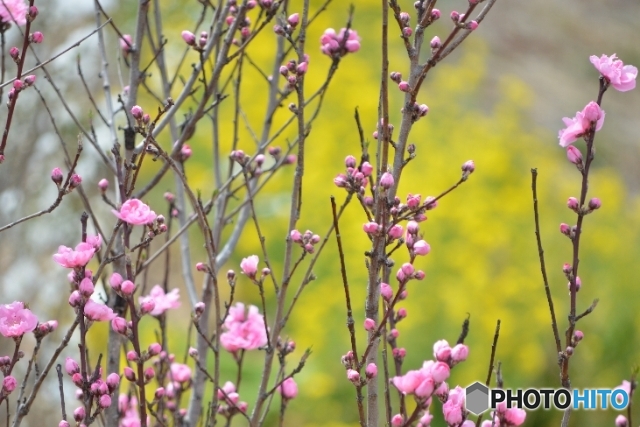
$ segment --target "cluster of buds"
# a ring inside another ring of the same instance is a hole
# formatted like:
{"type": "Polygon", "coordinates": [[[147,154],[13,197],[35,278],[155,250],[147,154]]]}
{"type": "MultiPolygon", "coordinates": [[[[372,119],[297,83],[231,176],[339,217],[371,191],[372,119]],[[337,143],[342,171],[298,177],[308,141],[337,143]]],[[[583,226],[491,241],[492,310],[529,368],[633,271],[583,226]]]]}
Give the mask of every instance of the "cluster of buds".
{"type": "Polygon", "coordinates": [[[561,223],[559,228],[561,233],[568,237],[572,240],[575,238],[576,234],[577,228],[574,224],[574,226],[569,226],[569,225],[565,223],[561,223]]]}
{"type": "Polygon", "coordinates": [[[288,154],[285,158],[281,160],[282,151],[280,147],[269,147],[268,152],[274,159],[278,163],[285,165],[295,164],[297,160],[297,156],[293,154],[288,154]]]}
{"type": "Polygon", "coordinates": [[[434,357],[437,361],[447,363],[451,368],[457,364],[466,360],[469,353],[469,349],[464,343],[457,343],[454,347],[450,347],[449,343],[445,340],[439,340],[434,344],[433,349],[434,357]]]}
{"type": "MultiPolygon", "coordinates": [[[[394,129],[394,128],[393,124],[389,123],[387,127],[389,135],[389,137],[390,139],[393,133],[394,129]]],[[[377,140],[379,136],[379,134],[378,130],[377,130],[372,133],[373,138],[377,140]]],[[[384,124],[384,119],[380,119],[380,125],[383,126],[384,124]]],[[[400,73],[397,73],[398,77],[399,75],[401,80],[401,75],[400,73]]]]}
{"type": "Polygon", "coordinates": [[[579,201],[574,197],[569,197],[567,203],[567,207],[576,213],[580,215],[585,215],[591,213],[595,210],[599,209],[601,206],[601,202],[599,198],[591,198],[588,203],[587,208],[585,208],[579,205],[579,201]]]}
{"type": "Polygon", "coordinates": [[[320,235],[314,234],[308,229],[304,234],[300,233],[297,229],[291,230],[290,236],[292,241],[302,247],[305,252],[310,254],[314,254],[314,245],[320,242],[320,235]]]}
{"type": "Polygon", "coordinates": [[[345,158],[346,174],[338,174],[333,181],[336,186],[340,188],[345,188],[350,193],[357,193],[363,195],[368,182],[368,179],[373,171],[373,166],[368,162],[363,162],[358,168],[355,157],[350,155],[345,158]]]}
{"type": "Polygon", "coordinates": [[[134,105],[131,109],[131,116],[135,119],[138,130],[144,129],[148,126],[150,122],[150,118],[149,114],[145,113],[142,108],[138,105],[134,105]]]}
{"type": "Polygon", "coordinates": [[[286,22],[279,24],[274,25],[274,31],[277,35],[286,37],[290,38],[294,31],[300,23],[300,18],[299,13],[295,13],[286,18],[286,22]]]}
{"type": "MultiPolygon", "coordinates": [[[[1,371],[6,378],[11,372],[12,366],[12,361],[11,357],[7,356],[0,356],[0,373],[1,371]]],[[[18,358],[22,358],[24,355],[23,351],[19,351],[18,358]]]]}
{"type": "Polygon", "coordinates": [[[58,188],[58,190],[63,191],[67,194],[80,185],[83,179],[77,174],[73,173],[69,179],[66,189],[63,187],[64,175],[60,168],[55,167],[51,173],[51,178],[58,188]]]}
{"type": "Polygon", "coordinates": [[[371,363],[366,366],[365,371],[365,379],[362,378],[360,374],[356,369],[357,361],[354,356],[352,351],[348,351],[343,357],[342,355],[341,362],[346,369],[346,375],[348,380],[356,386],[360,386],[364,385],[371,380],[377,376],[378,369],[375,363],[371,363]]]}
{"type": "Polygon", "coordinates": [[[567,263],[566,263],[564,264],[563,265],[562,270],[566,277],[569,282],[568,282],[567,286],[570,292],[571,290],[571,284],[573,280],[575,283],[575,288],[576,292],[580,290],[581,286],[581,280],[579,276],[576,276],[574,281],[573,269],[571,265],[567,263]]]}
{"type": "Polygon", "coordinates": [[[279,336],[276,345],[276,349],[282,359],[294,351],[296,347],[296,345],[295,341],[291,340],[284,340],[280,337],[279,336]]]}
{"type": "Polygon", "coordinates": [[[351,29],[343,28],[337,33],[333,28],[328,28],[322,35],[320,40],[322,53],[336,59],[341,57],[349,53],[356,53],[360,48],[360,38],[355,30],[351,29]]]}
{"type": "MultiPolygon", "coordinates": [[[[241,38],[241,42],[245,42],[251,34],[251,30],[250,28],[251,22],[249,18],[245,16],[240,20],[238,22],[238,27],[236,27],[240,30],[241,38]]],[[[235,21],[239,19],[239,10],[235,5],[231,5],[229,11],[230,15],[226,17],[225,21],[227,25],[232,26],[235,21]]],[[[255,2],[247,2],[247,9],[252,9],[256,6],[255,2]]],[[[235,44],[238,44],[237,40],[233,40],[235,44]]]]}
{"type": "Polygon", "coordinates": [[[10,106],[11,102],[15,100],[20,92],[24,90],[33,85],[36,79],[36,75],[28,75],[21,80],[17,79],[13,81],[13,86],[10,90],[8,94],[8,100],[7,105],[10,106]]]}
{"type": "Polygon", "coordinates": [[[402,284],[406,284],[409,280],[414,279],[419,280],[423,280],[426,274],[421,270],[416,270],[414,266],[410,263],[404,263],[398,270],[396,274],[396,279],[402,284]]]}
{"type": "Polygon", "coordinates": [[[412,35],[413,31],[409,25],[410,23],[410,17],[409,13],[405,12],[401,12],[398,16],[399,23],[401,24],[402,30],[402,37],[404,38],[408,38],[412,35]]]}
{"type": "MultiPolygon", "coordinates": [[[[79,399],[86,401],[88,396],[90,401],[94,401],[99,412],[111,406],[113,395],[119,385],[120,377],[117,373],[111,373],[103,380],[101,376],[101,368],[90,377],[82,374],[79,364],[74,359],[67,357],[64,365],[66,373],[71,377],[72,381],[78,388],[76,395],[79,399]]],[[[82,406],[75,409],[73,413],[74,419],[78,422],[84,421],[86,416],[85,407],[82,406]]],[[[93,406],[92,402],[89,407],[93,406]]]]}
{"type": "Polygon", "coordinates": [[[456,11],[452,11],[450,15],[451,19],[457,27],[473,31],[473,30],[477,29],[478,25],[478,21],[472,20],[468,22],[464,22],[465,18],[465,14],[461,14],[456,11]]]}
{"type": "Polygon", "coordinates": [[[421,238],[422,236],[418,234],[419,232],[419,224],[415,221],[409,221],[407,225],[406,240],[405,238],[406,245],[409,250],[411,257],[427,255],[430,251],[430,245],[426,241],[421,238]]]}
{"type": "Polygon", "coordinates": [[[246,171],[251,177],[255,177],[260,176],[263,172],[262,168],[265,160],[265,155],[261,154],[256,155],[252,163],[250,160],[252,158],[246,154],[245,154],[243,150],[235,150],[230,153],[230,159],[236,162],[243,167],[246,171]]]}
{"type": "MultiPolygon", "coordinates": [[[[412,123],[414,123],[419,119],[427,115],[427,114],[429,110],[428,106],[425,104],[419,104],[415,102],[410,106],[411,117],[412,123]]],[[[405,112],[405,108],[402,108],[401,111],[403,113],[405,112]]]]}
{"type": "Polygon", "coordinates": [[[208,38],[208,34],[206,31],[202,31],[199,38],[197,40],[195,34],[187,30],[183,30],[181,34],[182,39],[184,40],[186,44],[190,46],[195,50],[199,52],[203,51],[207,43],[208,38]]]}
{"type": "Polygon", "coordinates": [[[56,330],[58,326],[58,322],[55,320],[51,320],[38,324],[37,328],[33,331],[35,336],[38,341],[50,333],[56,330]]]}
{"type": "Polygon", "coordinates": [[[240,397],[233,382],[228,381],[222,387],[218,389],[217,395],[218,399],[221,403],[218,409],[218,413],[229,419],[239,413],[246,413],[248,406],[248,402],[240,401],[240,397]]]}
{"type": "Polygon", "coordinates": [[[288,83],[288,89],[290,90],[294,89],[298,81],[298,79],[306,73],[308,69],[309,59],[309,55],[304,53],[303,61],[299,63],[295,60],[290,60],[287,64],[280,67],[279,70],[280,74],[286,78],[288,83]]]}

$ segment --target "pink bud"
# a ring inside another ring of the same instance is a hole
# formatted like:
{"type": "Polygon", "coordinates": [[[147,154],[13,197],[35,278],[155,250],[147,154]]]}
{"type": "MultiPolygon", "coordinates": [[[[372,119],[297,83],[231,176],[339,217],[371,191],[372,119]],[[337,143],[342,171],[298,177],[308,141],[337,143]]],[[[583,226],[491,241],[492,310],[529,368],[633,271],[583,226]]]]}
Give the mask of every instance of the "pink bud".
{"type": "Polygon", "coordinates": [[[87,278],[86,278],[81,281],[81,282],[78,289],[81,295],[86,298],[90,297],[94,292],[94,286],[91,279],[87,278]]]}
{"type": "Polygon", "coordinates": [[[278,388],[278,390],[281,394],[284,399],[288,400],[292,399],[296,397],[298,393],[298,387],[293,378],[286,378],[278,388]]]}
{"type": "Polygon", "coordinates": [[[366,318],[364,322],[364,328],[365,330],[370,332],[374,330],[376,326],[376,322],[372,319],[368,318],[366,318]]]}
{"type": "Polygon", "coordinates": [[[575,211],[579,210],[578,209],[578,200],[574,197],[569,197],[567,203],[567,207],[572,210],[575,211]]]}
{"type": "Polygon", "coordinates": [[[195,314],[199,316],[203,313],[205,308],[205,304],[203,302],[199,302],[195,304],[194,309],[195,314]]]}
{"type": "Polygon", "coordinates": [[[468,160],[463,164],[461,168],[463,172],[469,174],[474,172],[475,170],[475,165],[473,161],[474,160],[468,160]]]}
{"type": "Polygon", "coordinates": [[[52,170],[51,174],[51,178],[54,183],[58,186],[62,183],[63,179],[63,175],[62,171],[58,168],[57,167],[52,170]]]}
{"type": "Polygon", "coordinates": [[[349,369],[347,371],[347,379],[353,383],[357,385],[359,384],[360,380],[360,375],[357,370],[349,369]]]}
{"type": "Polygon", "coordinates": [[[138,360],[139,359],[138,354],[133,350],[131,350],[126,353],[126,357],[128,361],[134,362],[138,360]]]}
{"type": "Polygon", "coordinates": [[[373,378],[377,376],[378,369],[375,363],[369,363],[366,368],[365,371],[366,377],[369,378],[373,378]]]}
{"type": "Polygon", "coordinates": [[[42,33],[38,31],[37,31],[32,34],[31,39],[33,43],[38,44],[43,42],[44,37],[42,33]]]}
{"type": "Polygon", "coordinates": [[[628,427],[628,419],[623,415],[618,415],[615,420],[615,423],[616,427],[628,427]]]}
{"type": "Polygon", "coordinates": [[[99,399],[99,406],[103,409],[105,409],[111,406],[112,401],[110,396],[107,394],[103,394],[99,399]]]}
{"type": "Polygon", "coordinates": [[[407,317],[407,312],[406,308],[399,308],[397,314],[398,319],[403,319],[407,317]]]}
{"type": "Polygon", "coordinates": [[[141,107],[137,105],[134,105],[131,109],[131,113],[134,118],[140,120],[142,119],[143,115],[143,111],[141,107]]]}
{"type": "Polygon", "coordinates": [[[430,246],[427,242],[423,240],[418,240],[420,241],[415,242],[413,246],[413,252],[417,255],[427,255],[430,251],[430,246]]]}
{"type": "Polygon", "coordinates": [[[469,352],[469,350],[467,346],[463,344],[458,344],[452,348],[451,351],[451,357],[453,364],[458,363],[466,360],[468,356],[469,352]]]}
{"type": "Polygon", "coordinates": [[[120,377],[117,373],[112,373],[107,376],[106,383],[110,392],[113,392],[118,385],[120,381],[120,377]]]}
{"type": "Polygon", "coordinates": [[[460,16],[459,12],[455,11],[452,11],[450,15],[451,20],[455,22],[458,22],[459,18],[460,20],[460,16]]]}
{"type": "Polygon", "coordinates": [[[573,145],[569,145],[566,152],[567,154],[567,159],[572,163],[578,166],[582,167],[582,165],[583,157],[581,152],[578,148],[573,145]]]}
{"type": "Polygon", "coordinates": [[[413,274],[414,272],[414,266],[410,263],[404,263],[401,268],[401,269],[406,276],[409,276],[413,274]]]}
{"type": "Polygon", "coordinates": [[[391,421],[391,425],[394,427],[401,427],[404,423],[404,419],[402,415],[400,414],[396,414],[392,417],[391,421]]]}
{"type": "Polygon", "coordinates": [[[360,169],[364,176],[366,177],[370,176],[373,170],[373,166],[368,162],[364,162],[361,166],[361,168],[360,169]]]}
{"type": "Polygon", "coordinates": [[[403,92],[410,92],[411,89],[409,83],[405,81],[401,81],[398,85],[399,90],[403,92]]]}
{"type": "Polygon", "coordinates": [[[437,9],[433,8],[431,14],[431,19],[434,21],[440,18],[441,17],[441,13],[439,9],[437,9]]]}
{"type": "Polygon", "coordinates": [[[287,18],[287,21],[291,27],[295,28],[298,25],[299,21],[299,13],[294,13],[287,18]]]}
{"type": "Polygon", "coordinates": [[[71,307],[78,307],[82,301],[82,297],[78,291],[73,291],[70,295],[68,301],[71,307]]]}
{"type": "Polygon", "coordinates": [[[181,34],[183,40],[190,46],[195,46],[196,39],[195,35],[191,32],[186,30],[183,30],[181,34]]]}
{"type": "Polygon", "coordinates": [[[124,370],[124,374],[125,378],[131,382],[135,382],[136,380],[136,376],[132,368],[129,367],[125,367],[124,370]]]}
{"type": "Polygon", "coordinates": [[[119,41],[120,47],[122,52],[125,57],[132,51],[133,41],[133,40],[130,34],[125,34],[121,37],[119,41]]]}
{"type": "Polygon", "coordinates": [[[20,52],[18,48],[16,47],[12,47],[11,49],[10,47],[9,53],[11,57],[15,61],[19,60],[19,54],[20,52]]]}
{"type": "Polygon", "coordinates": [[[58,427],[70,427],[70,424],[65,420],[61,420],[59,423],[58,427]]]}
{"type": "Polygon", "coordinates": [[[575,330],[573,336],[575,341],[577,342],[581,341],[584,337],[584,333],[583,332],[579,330],[575,330]]]}
{"type": "Polygon", "coordinates": [[[72,375],[72,382],[78,387],[83,387],[83,378],[82,376],[79,372],[72,375]]]}
{"type": "Polygon", "coordinates": [[[145,299],[140,305],[141,314],[146,314],[152,311],[155,307],[155,301],[151,299],[145,299]]]}
{"type": "Polygon", "coordinates": [[[154,394],[155,398],[159,400],[160,398],[164,397],[165,393],[165,391],[164,387],[161,387],[157,388],[154,394]]]}
{"type": "Polygon", "coordinates": [[[146,383],[155,377],[155,371],[153,367],[150,366],[146,368],[143,373],[145,381],[146,383]]]}
{"type": "Polygon", "coordinates": [[[103,193],[107,190],[109,185],[109,181],[108,180],[103,178],[98,182],[98,186],[101,192],[103,193]]]}
{"type": "Polygon", "coordinates": [[[85,411],[84,407],[79,407],[75,409],[73,413],[74,418],[77,422],[81,422],[85,417],[86,412],[85,411]]]}
{"type": "Polygon", "coordinates": [[[472,31],[477,29],[479,24],[474,20],[467,22],[467,28],[471,30],[472,31]]]}
{"type": "Polygon", "coordinates": [[[375,234],[379,232],[380,226],[376,223],[372,221],[371,222],[365,223],[363,226],[363,230],[368,234],[375,234]]]}
{"type": "Polygon", "coordinates": [[[594,210],[599,209],[601,206],[601,202],[599,198],[592,198],[591,200],[590,198],[588,205],[589,209],[594,210]]]}
{"type": "Polygon", "coordinates": [[[17,384],[17,380],[12,376],[8,375],[4,377],[3,382],[2,391],[7,394],[12,392],[16,388],[17,384]]]}
{"type": "Polygon", "coordinates": [[[393,295],[393,291],[391,287],[391,286],[386,283],[382,282],[380,286],[380,289],[381,295],[386,301],[390,301],[392,299],[393,295]]]}
{"type": "Polygon", "coordinates": [[[393,175],[387,172],[384,172],[380,180],[380,186],[385,189],[387,189],[391,188],[394,184],[394,180],[393,175]]]}
{"type": "Polygon", "coordinates": [[[126,280],[124,281],[123,281],[120,287],[120,290],[123,295],[128,297],[129,296],[133,295],[134,292],[136,288],[135,284],[132,281],[126,280]]]}
{"type": "Polygon", "coordinates": [[[438,36],[434,36],[431,41],[430,43],[430,47],[433,49],[437,49],[440,48],[441,44],[441,41],[439,37],[438,36]]]}
{"type": "Polygon", "coordinates": [[[82,178],[78,175],[74,173],[71,177],[69,183],[69,189],[73,189],[77,187],[81,184],[82,180],[82,178]]]}
{"type": "Polygon", "coordinates": [[[114,290],[119,291],[123,280],[122,276],[118,273],[113,273],[110,278],[109,281],[110,285],[114,290]]]}
{"type": "Polygon", "coordinates": [[[393,239],[397,239],[401,237],[403,233],[403,229],[401,225],[397,224],[393,226],[392,226],[389,231],[388,233],[392,240],[393,239]]]}
{"type": "Polygon", "coordinates": [[[160,344],[158,343],[153,343],[149,345],[148,349],[148,353],[150,356],[154,356],[159,354],[162,350],[162,348],[160,344]]]}
{"type": "Polygon", "coordinates": [[[122,335],[125,335],[127,331],[127,320],[121,317],[116,317],[111,321],[112,328],[114,331],[122,335]]]}
{"type": "Polygon", "coordinates": [[[29,75],[25,77],[23,81],[25,85],[30,86],[34,84],[36,79],[36,76],[34,75],[29,75]]]}
{"type": "Polygon", "coordinates": [[[560,232],[565,235],[570,236],[570,231],[571,229],[569,225],[564,223],[561,223],[560,226],[560,232]]]}
{"type": "Polygon", "coordinates": [[[412,28],[408,27],[404,27],[402,30],[402,33],[403,37],[407,38],[411,36],[413,31],[412,28]]]}

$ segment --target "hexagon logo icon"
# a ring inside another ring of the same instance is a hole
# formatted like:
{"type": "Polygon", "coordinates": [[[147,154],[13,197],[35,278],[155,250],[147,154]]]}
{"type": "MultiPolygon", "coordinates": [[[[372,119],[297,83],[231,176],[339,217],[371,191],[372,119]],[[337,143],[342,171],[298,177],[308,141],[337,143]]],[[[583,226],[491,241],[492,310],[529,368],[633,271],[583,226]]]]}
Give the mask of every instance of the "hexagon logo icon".
{"type": "Polygon", "coordinates": [[[479,415],[489,409],[489,388],[485,385],[479,382],[475,382],[465,389],[466,409],[474,415],[479,415]]]}

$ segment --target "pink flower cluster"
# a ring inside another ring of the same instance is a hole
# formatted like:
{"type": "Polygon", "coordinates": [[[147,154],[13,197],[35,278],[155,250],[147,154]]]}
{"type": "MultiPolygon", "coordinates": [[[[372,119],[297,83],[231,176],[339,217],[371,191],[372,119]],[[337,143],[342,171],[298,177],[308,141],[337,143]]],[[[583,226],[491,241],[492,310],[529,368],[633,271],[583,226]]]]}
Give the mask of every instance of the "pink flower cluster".
{"type": "Polygon", "coordinates": [[[449,365],[443,362],[436,362],[429,360],[424,362],[422,368],[418,370],[410,370],[405,375],[393,377],[391,380],[392,384],[401,392],[406,395],[411,394],[415,395],[418,399],[427,399],[435,393],[439,395],[440,387],[446,387],[446,383],[444,383],[450,374],[450,369],[449,365]]]}
{"type": "Polygon", "coordinates": [[[220,342],[225,349],[230,352],[236,352],[241,349],[246,350],[253,350],[267,345],[267,338],[264,320],[257,307],[252,305],[249,308],[248,313],[245,314],[245,305],[241,303],[237,303],[229,309],[229,314],[225,320],[223,327],[225,330],[220,337],[220,342]]]}
{"type": "Polygon", "coordinates": [[[348,53],[352,53],[357,52],[360,48],[360,38],[355,30],[351,29],[342,28],[338,34],[333,28],[328,28],[323,34],[320,39],[321,45],[321,52],[331,57],[340,57],[345,55],[348,53]]]}
{"type": "Polygon", "coordinates": [[[157,216],[155,212],[150,209],[149,206],[137,199],[129,199],[123,203],[119,211],[112,209],[112,213],[121,220],[131,225],[144,225],[153,223],[157,216]]]}
{"type": "Polygon", "coordinates": [[[34,330],[38,323],[38,319],[29,309],[25,308],[24,303],[19,301],[4,305],[0,305],[0,332],[3,336],[12,338],[19,337],[34,330]]]}

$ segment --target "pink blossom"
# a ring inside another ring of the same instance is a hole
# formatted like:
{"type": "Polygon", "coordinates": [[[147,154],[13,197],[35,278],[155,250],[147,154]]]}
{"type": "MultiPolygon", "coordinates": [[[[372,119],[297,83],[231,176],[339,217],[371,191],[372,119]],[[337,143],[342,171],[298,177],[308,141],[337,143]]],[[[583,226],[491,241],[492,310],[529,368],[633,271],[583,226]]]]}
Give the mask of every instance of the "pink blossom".
{"type": "Polygon", "coordinates": [[[113,319],[117,316],[107,305],[96,302],[89,298],[85,304],[84,309],[84,313],[87,318],[94,321],[108,321],[113,319]]]}
{"type": "Polygon", "coordinates": [[[165,312],[166,310],[176,308],[180,306],[179,295],[179,289],[175,288],[170,292],[166,294],[161,286],[155,285],[147,296],[141,298],[141,300],[152,300],[154,303],[154,308],[148,313],[154,316],[158,316],[165,312]]]}
{"type": "Polygon", "coordinates": [[[132,50],[133,42],[132,36],[128,34],[124,34],[119,40],[119,44],[124,56],[127,56],[130,51],[132,50]]]}
{"type": "Polygon", "coordinates": [[[451,357],[453,364],[461,362],[466,360],[468,356],[469,352],[469,350],[467,346],[463,344],[456,344],[451,351],[451,357]]]}
{"type": "Polygon", "coordinates": [[[0,2],[0,22],[5,23],[15,23],[20,26],[25,25],[26,23],[26,18],[28,10],[28,5],[22,0],[4,0],[0,2]]]}
{"type": "Polygon", "coordinates": [[[238,303],[234,306],[230,307],[229,314],[225,320],[223,327],[226,331],[221,334],[220,339],[222,345],[228,352],[235,352],[241,349],[247,350],[251,350],[259,348],[267,344],[267,338],[264,320],[257,307],[252,305],[250,306],[247,314],[245,316],[245,307],[243,303],[238,303]]]}
{"type": "Polygon", "coordinates": [[[458,386],[449,392],[448,399],[443,406],[443,412],[444,418],[448,425],[458,425],[462,423],[464,400],[464,390],[458,386]]]}
{"type": "Polygon", "coordinates": [[[4,392],[11,393],[16,388],[17,384],[17,380],[13,376],[9,375],[4,377],[3,381],[2,390],[4,392]]]}
{"type": "Polygon", "coordinates": [[[393,377],[391,381],[394,386],[401,392],[406,395],[407,394],[413,394],[418,386],[424,381],[425,377],[423,370],[409,370],[405,375],[393,377]]]}
{"type": "Polygon", "coordinates": [[[34,330],[38,323],[37,317],[28,309],[24,307],[24,303],[17,301],[10,304],[4,305],[0,305],[0,334],[6,337],[18,337],[34,330]]]}
{"type": "Polygon", "coordinates": [[[284,380],[280,386],[278,386],[278,390],[281,394],[283,398],[288,400],[296,397],[298,393],[298,388],[296,382],[291,377],[284,380]]]}
{"type": "Polygon", "coordinates": [[[172,363],[170,367],[170,374],[169,378],[176,382],[183,383],[187,382],[191,380],[191,370],[188,365],[177,363],[172,363]]]}
{"type": "Polygon", "coordinates": [[[53,260],[63,267],[68,268],[76,268],[86,266],[93,256],[96,250],[94,246],[89,243],[81,242],[76,246],[75,250],[65,246],[59,246],[58,253],[53,255],[53,260]]]}
{"type": "Polygon", "coordinates": [[[259,261],[259,257],[256,255],[252,255],[243,259],[240,264],[241,269],[244,274],[251,278],[255,278],[259,261]]]}
{"type": "Polygon", "coordinates": [[[102,240],[100,235],[96,235],[87,235],[86,239],[86,243],[90,244],[96,251],[100,248],[102,244],[102,240]]]}
{"type": "Polygon", "coordinates": [[[152,223],[156,219],[157,215],[149,207],[149,206],[137,199],[129,199],[121,205],[120,211],[112,210],[113,214],[121,220],[132,225],[143,225],[152,223]]]}
{"type": "Polygon", "coordinates": [[[420,241],[415,242],[413,246],[413,250],[416,255],[427,255],[430,251],[430,246],[427,242],[423,240],[418,240],[420,241]]]}
{"type": "Polygon", "coordinates": [[[590,61],[606,80],[617,90],[623,92],[634,89],[636,85],[636,78],[638,74],[638,70],[636,67],[629,65],[624,65],[622,61],[617,58],[616,54],[609,56],[603,55],[599,58],[594,55],[590,56],[590,61]]]}
{"type": "Polygon", "coordinates": [[[433,354],[436,360],[446,362],[448,361],[451,355],[451,348],[446,340],[439,340],[434,344],[433,349],[433,354]]]}
{"type": "Polygon", "coordinates": [[[563,118],[566,127],[559,131],[559,146],[566,147],[587,133],[591,128],[592,121],[595,123],[595,131],[599,131],[602,127],[605,117],[605,113],[596,102],[591,101],[581,112],[577,112],[575,118],[563,118]]]}
{"type": "Polygon", "coordinates": [[[503,417],[507,424],[511,426],[518,426],[525,422],[526,416],[526,412],[522,409],[513,407],[515,408],[508,408],[504,413],[503,417]]]}

